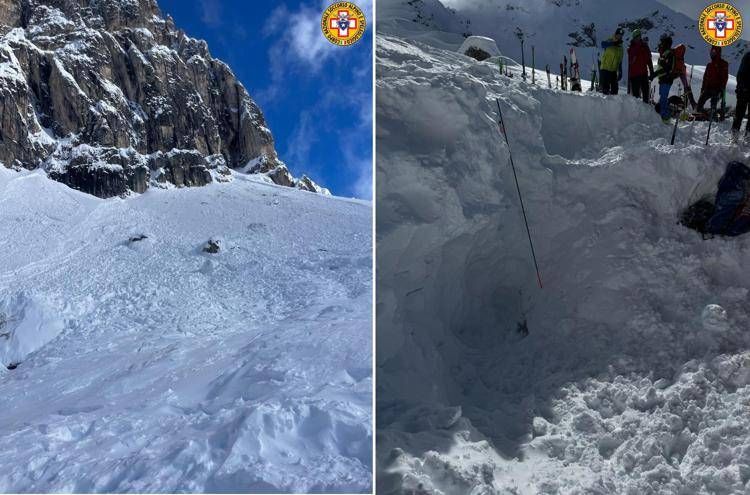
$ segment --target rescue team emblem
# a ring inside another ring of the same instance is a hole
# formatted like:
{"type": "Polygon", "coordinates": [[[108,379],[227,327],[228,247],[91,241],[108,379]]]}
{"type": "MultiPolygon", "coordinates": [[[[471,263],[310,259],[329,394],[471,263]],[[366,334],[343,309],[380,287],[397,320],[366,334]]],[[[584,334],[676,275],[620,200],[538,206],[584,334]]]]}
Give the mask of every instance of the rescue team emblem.
{"type": "Polygon", "coordinates": [[[326,38],[332,43],[341,46],[349,46],[361,39],[365,31],[366,25],[366,19],[364,14],[361,9],[351,2],[336,2],[329,6],[323,14],[321,24],[322,31],[326,38]]]}
{"type": "Polygon", "coordinates": [[[706,42],[714,46],[728,46],[740,39],[743,28],[743,23],[742,18],[738,10],[730,4],[725,2],[717,2],[709,5],[702,11],[699,20],[699,30],[701,35],[706,42]]]}

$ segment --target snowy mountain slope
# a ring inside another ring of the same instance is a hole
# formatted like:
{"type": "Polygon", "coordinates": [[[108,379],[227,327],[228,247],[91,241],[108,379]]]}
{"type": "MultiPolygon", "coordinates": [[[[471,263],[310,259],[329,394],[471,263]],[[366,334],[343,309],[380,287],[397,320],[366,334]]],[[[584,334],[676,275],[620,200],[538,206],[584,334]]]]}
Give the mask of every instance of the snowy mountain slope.
{"type": "Polygon", "coordinates": [[[371,209],[369,203],[327,197],[268,184],[257,177],[235,173],[232,183],[215,183],[202,188],[152,190],[124,199],[101,200],[46,179],[42,171],[18,172],[0,169],[0,335],[0,422],[0,492],[369,492],[371,485],[371,289],[371,209]],[[210,238],[220,245],[219,253],[204,252],[210,238]]]}
{"type": "MultiPolygon", "coordinates": [[[[514,0],[382,0],[378,6],[378,29],[383,33],[430,43],[441,48],[458,48],[461,42],[455,36],[465,33],[494,37],[502,53],[521,61],[520,44],[515,33],[518,27],[526,34],[526,64],[531,65],[531,45],[535,46],[536,67],[543,69],[547,63],[554,72],[559,72],[559,66],[571,43],[575,44],[583,75],[588,75],[597,55],[588,46],[592,41],[583,27],[594,23],[598,43],[611,36],[618,24],[627,27],[626,46],[629,41],[629,31],[635,27],[641,27],[649,38],[651,48],[655,51],[660,35],[665,32],[672,32],[676,43],[683,43],[690,47],[686,55],[687,63],[706,64],[709,59],[708,46],[702,39],[696,27],[698,10],[694,19],[675,11],[655,0],[637,0],[625,2],[606,2],[606,9],[599,0],[534,0],[521,2],[514,0]],[[437,19],[427,27],[421,27],[418,19],[437,19]]],[[[730,70],[734,73],[738,67],[740,58],[748,46],[747,41],[741,40],[725,49],[725,57],[730,63],[730,70]]]]}
{"type": "Polygon", "coordinates": [[[377,307],[378,493],[492,494],[744,494],[750,487],[750,427],[746,419],[750,400],[750,319],[746,267],[750,259],[750,237],[705,240],[677,223],[680,211],[702,194],[712,192],[729,159],[750,160],[750,155],[727,144],[729,122],[715,125],[710,147],[703,147],[707,123],[680,124],[676,147],[668,144],[671,127],[662,124],[653,109],[629,96],[565,93],[498,76],[496,66],[419,43],[386,36],[378,39],[377,62],[377,228],[378,278],[377,307]],[[538,289],[505,143],[498,132],[495,97],[500,99],[545,287],[538,289]],[[516,331],[525,319],[530,333],[525,339],[516,331]]]}
{"type": "Polygon", "coordinates": [[[377,6],[377,27],[379,32],[395,34],[411,39],[419,40],[445,49],[458,48],[464,40],[464,34],[468,34],[469,22],[457,14],[455,10],[446,8],[439,0],[380,0],[377,6]]]}

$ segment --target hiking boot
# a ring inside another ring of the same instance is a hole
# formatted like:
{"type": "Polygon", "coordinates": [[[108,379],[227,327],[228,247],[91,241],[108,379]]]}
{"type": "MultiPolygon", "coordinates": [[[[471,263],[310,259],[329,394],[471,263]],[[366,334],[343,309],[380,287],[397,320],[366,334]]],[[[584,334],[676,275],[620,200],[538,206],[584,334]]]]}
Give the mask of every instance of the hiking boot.
{"type": "Polygon", "coordinates": [[[671,118],[667,117],[663,117],[665,118],[662,118],[662,122],[665,124],[671,124],[671,118]]]}

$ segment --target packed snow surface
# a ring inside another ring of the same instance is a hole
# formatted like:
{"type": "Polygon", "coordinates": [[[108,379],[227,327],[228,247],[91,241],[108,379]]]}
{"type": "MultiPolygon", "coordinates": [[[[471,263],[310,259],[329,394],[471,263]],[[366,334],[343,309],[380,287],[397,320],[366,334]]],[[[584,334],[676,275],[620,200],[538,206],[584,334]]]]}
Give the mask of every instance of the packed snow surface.
{"type": "Polygon", "coordinates": [[[124,199],[101,200],[47,179],[43,172],[15,172],[0,166],[0,409],[0,492],[369,492],[372,486],[371,261],[371,208],[369,203],[328,197],[267,184],[259,178],[236,173],[233,181],[200,188],[153,190],[124,199]],[[215,255],[203,251],[211,239],[220,249],[215,255]]]}
{"type": "Polygon", "coordinates": [[[479,62],[449,50],[380,33],[377,52],[377,227],[378,279],[377,306],[378,493],[464,494],[750,494],[750,310],[748,306],[750,237],[706,239],[678,224],[679,213],[700,195],[712,193],[729,160],[750,161],[747,147],[728,144],[730,122],[714,123],[709,147],[704,146],[708,122],[680,123],[675,146],[668,145],[673,126],[663,125],[653,108],[628,95],[564,92],[498,74],[497,62],[479,62]],[[537,285],[507,147],[499,131],[496,98],[501,104],[545,288],[537,285]]]}

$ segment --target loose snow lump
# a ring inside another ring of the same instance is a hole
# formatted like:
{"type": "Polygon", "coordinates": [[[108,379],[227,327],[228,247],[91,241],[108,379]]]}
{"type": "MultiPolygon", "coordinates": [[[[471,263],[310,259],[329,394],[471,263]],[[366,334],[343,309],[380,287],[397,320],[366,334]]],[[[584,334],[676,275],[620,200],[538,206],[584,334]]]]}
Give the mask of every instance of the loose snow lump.
{"type": "Polygon", "coordinates": [[[458,51],[462,54],[466,55],[481,61],[493,57],[500,56],[501,54],[495,41],[491,38],[480,36],[469,36],[462,44],[458,51]]]}
{"type": "Polygon", "coordinates": [[[20,293],[0,302],[0,362],[9,369],[13,369],[29,355],[49,342],[62,332],[64,325],[63,321],[55,316],[45,301],[38,297],[32,297],[24,293],[20,293]]]}
{"type": "Polygon", "coordinates": [[[721,332],[727,330],[729,324],[726,310],[718,304],[709,304],[704,309],[702,313],[702,321],[703,325],[706,330],[721,332]]]}

